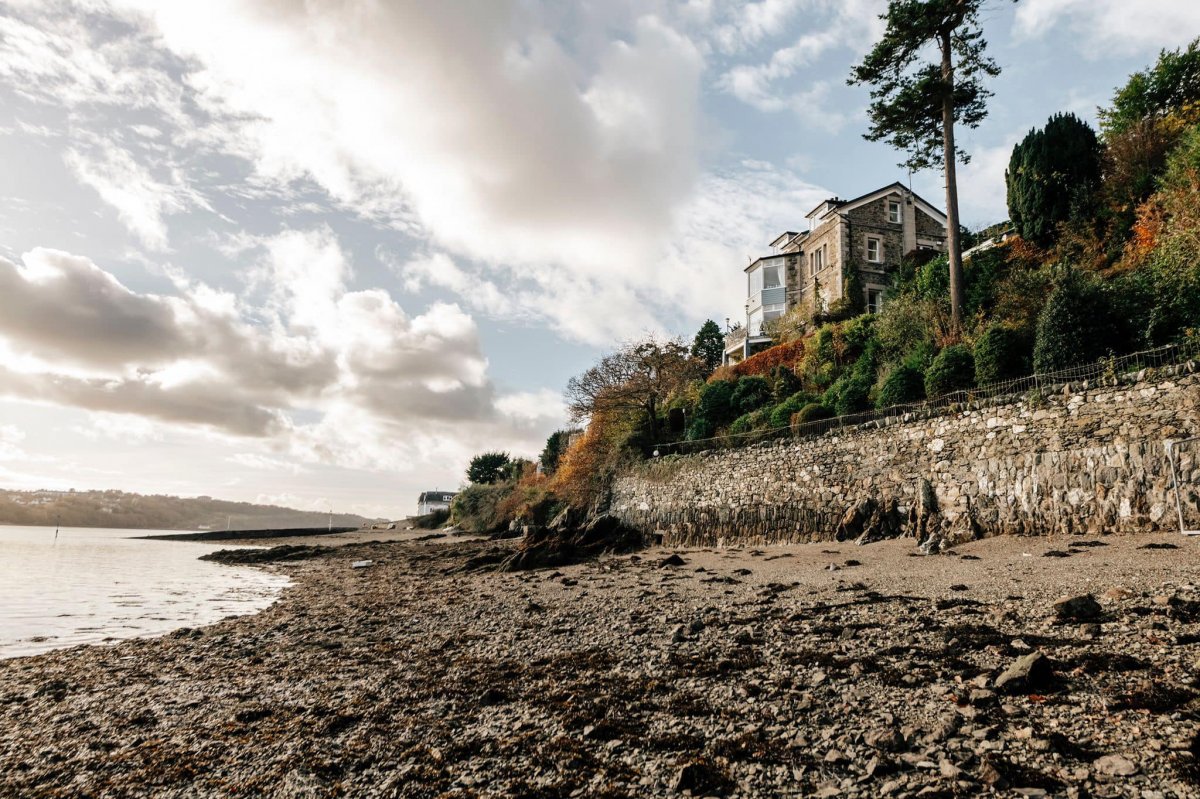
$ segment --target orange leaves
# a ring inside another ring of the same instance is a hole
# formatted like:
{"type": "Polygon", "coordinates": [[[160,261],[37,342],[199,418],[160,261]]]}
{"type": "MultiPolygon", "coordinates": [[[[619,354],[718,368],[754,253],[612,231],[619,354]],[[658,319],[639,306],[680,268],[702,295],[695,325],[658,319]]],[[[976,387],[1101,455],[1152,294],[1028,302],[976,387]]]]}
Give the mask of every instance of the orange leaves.
{"type": "Polygon", "coordinates": [[[784,366],[793,367],[804,355],[804,339],[777,345],[756,354],[733,366],[733,373],[737,376],[766,376],[777,366],[784,366]]]}

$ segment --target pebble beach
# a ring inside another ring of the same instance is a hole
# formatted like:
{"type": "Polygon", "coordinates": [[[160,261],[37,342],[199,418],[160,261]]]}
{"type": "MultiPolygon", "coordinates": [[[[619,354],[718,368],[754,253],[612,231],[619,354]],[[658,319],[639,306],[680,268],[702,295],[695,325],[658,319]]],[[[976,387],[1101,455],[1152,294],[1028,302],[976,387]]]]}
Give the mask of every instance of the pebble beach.
{"type": "Polygon", "coordinates": [[[288,560],[259,565],[293,580],[276,603],[260,613],[170,634],[0,661],[0,796],[591,797],[702,796],[929,796],[1200,797],[1200,541],[1167,535],[985,539],[939,555],[921,556],[911,539],[866,545],[820,543],[753,549],[649,549],[554,569],[509,573],[469,568],[516,544],[437,537],[362,533],[315,541],[288,560]]]}

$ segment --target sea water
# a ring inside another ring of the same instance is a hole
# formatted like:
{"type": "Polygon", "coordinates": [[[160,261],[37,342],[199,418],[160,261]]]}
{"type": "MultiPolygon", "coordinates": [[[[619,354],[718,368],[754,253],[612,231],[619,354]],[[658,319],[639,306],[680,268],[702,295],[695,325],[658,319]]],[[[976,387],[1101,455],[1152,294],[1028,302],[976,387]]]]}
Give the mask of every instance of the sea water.
{"type": "Polygon", "coordinates": [[[214,622],[228,616],[254,613],[270,605],[289,582],[287,577],[257,568],[227,566],[198,560],[199,556],[223,548],[221,543],[138,540],[140,536],[172,531],[84,528],[56,528],[0,526],[0,658],[29,655],[62,647],[110,642],[124,638],[161,635],[181,627],[192,627],[214,622]]]}

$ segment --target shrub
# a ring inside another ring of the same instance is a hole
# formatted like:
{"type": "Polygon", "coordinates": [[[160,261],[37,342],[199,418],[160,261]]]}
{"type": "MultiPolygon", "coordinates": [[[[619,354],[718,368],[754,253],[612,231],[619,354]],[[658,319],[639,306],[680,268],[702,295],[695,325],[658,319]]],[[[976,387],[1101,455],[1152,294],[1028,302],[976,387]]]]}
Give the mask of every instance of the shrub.
{"type": "Polygon", "coordinates": [[[477,534],[489,534],[497,531],[506,525],[508,520],[503,518],[499,512],[500,505],[514,490],[514,485],[505,483],[497,485],[476,483],[466,487],[457,493],[451,504],[450,517],[453,523],[464,531],[477,534]]]}
{"type": "Polygon", "coordinates": [[[833,410],[836,415],[841,416],[861,412],[870,406],[869,397],[872,381],[864,375],[858,374],[853,374],[839,380],[835,385],[840,384],[833,406],[833,410]]]}
{"type": "Polygon", "coordinates": [[[792,425],[801,424],[831,418],[833,414],[832,410],[826,406],[815,402],[810,402],[798,411],[792,418],[792,425]]]}
{"type": "Polygon", "coordinates": [[[924,396],[924,374],[918,369],[902,364],[889,372],[883,383],[877,396],[875,406],[880,409],[897,405],[912,403],[921,400],[924,396]]]}
{"type": "Polygon", "coordinates": [[[1019,377],[1026,371],[1026,358],[1020,335],[1010,327],[998,323],[994,323],[986,328],[975,343],[974,352],[976,385],[982,386],[987,384],[1019,377]]]}
{"type": "Polygon", "coordinates": [[[730,368],[734,376],[768,375],[779,366],[792,366],[803,357],[805,350],[804,340],[800,339],[790,342],[776,345],[753,355],[730,368]]]}
{"type": "Polygon", "coordinates": [[[791,422],[792,415],[800,411],[807,405],[813,402],[814,397],[803,392],[797,392],[774,407],[770,410],[769,421],[770,426],[774,428],[787,427],[791,422]]]}
{"type": "Polygon", "coordinates": [[[772,399],[772,385],[766,378],[757,376],[741,377],[736,384],[730,399],[733,413],[744,414],[750,413],[769,404],[772,399]]]}
{"type": "Polygon", "coordinates": [[[770,415],[774,407],[768,406],[743,415],[734,420],[729,427],[730,434],[745,434],[766,427],[769,423],[770,415]]]}
{"type": "Polygon", "coordinates": [[[772,384],[772,398],[775,403],[781,402],[803,388],[803,383],[790,366],[778,366],[771,372],[772,384]]]}
{"type": "Polygon", "coordinates": [[[687,437],[692,440],[712,437],[718,429],[731,421],[735,415],[732,401],[735,385],[732,381],[722,381],[709,382],[701,390],[692,422],[688,424],[687,437]]]}
{"type": "Polygon", "coordinates": [[[1112,340],[1114,324],[1103,288],[1095,280],[1087,278],[1075,270],[1069,270],[1051,293],[1038,318],[1033,356],[1035,372],[1046,373],[1097,360],[1108,352],[1112,340]]]}
{"type": "Polygon", "coordinates": [[[952,345],[942,350],[934,359],[925,375],[925,392],[928,397],[933,398],[956,391],[967,389],[973,386],[975,371],[974,359],[969,348],[964,345],[952,345]]]}

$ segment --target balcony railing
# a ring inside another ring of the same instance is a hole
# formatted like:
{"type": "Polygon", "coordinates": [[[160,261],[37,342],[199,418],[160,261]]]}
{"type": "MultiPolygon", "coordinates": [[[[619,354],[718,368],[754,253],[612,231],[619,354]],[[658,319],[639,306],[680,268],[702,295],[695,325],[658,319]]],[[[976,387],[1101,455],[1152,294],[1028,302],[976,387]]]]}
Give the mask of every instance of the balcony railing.
{"type": "Polygon", "coordinates": [[[725,337],[725,349],[729,350],[743,345],[746,339],[748,331],[745,327],[738,327],[728,332],[725,337]]]}

